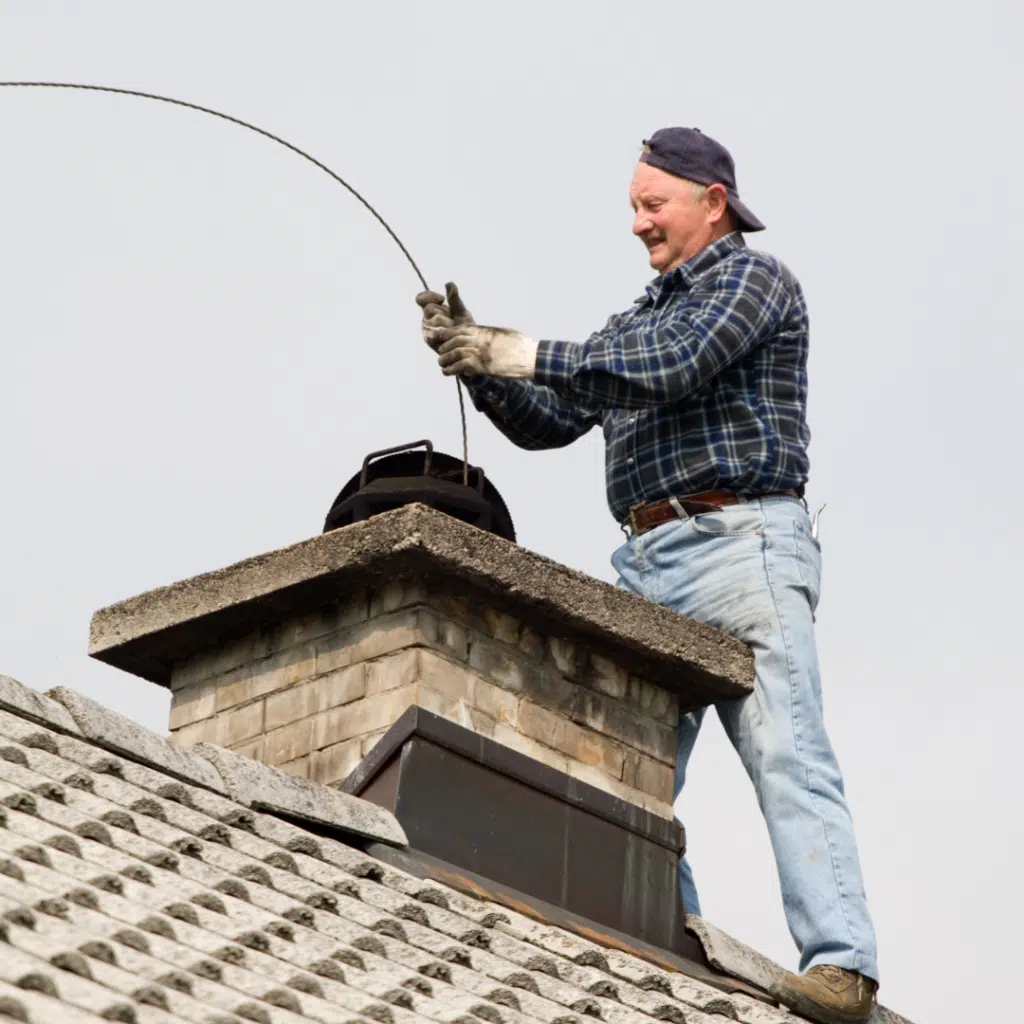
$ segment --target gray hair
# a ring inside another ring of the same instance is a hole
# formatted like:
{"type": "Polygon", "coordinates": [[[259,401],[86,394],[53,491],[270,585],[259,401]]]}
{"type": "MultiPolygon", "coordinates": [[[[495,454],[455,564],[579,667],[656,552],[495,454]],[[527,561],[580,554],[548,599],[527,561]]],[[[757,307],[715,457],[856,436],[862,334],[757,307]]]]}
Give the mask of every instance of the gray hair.
{"type": "MultiPolygon", "coordinates": [[[[692,198],[694,203],[698,202],[703,198],[707,191],[709,186],[684,178],[680,179],[684,181],[690,185],[692,193],[692,198]]],[[[642,148],[642,153],[646,153],[650,151],[650,146],[644,145],[642,148]]]]}

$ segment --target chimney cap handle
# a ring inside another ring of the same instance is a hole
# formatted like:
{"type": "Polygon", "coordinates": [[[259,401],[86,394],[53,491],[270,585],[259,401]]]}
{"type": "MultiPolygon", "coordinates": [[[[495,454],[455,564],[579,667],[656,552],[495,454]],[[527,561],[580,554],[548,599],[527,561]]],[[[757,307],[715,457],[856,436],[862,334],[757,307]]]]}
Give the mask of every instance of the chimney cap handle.
{"type": "Polygon", "coordinates": [[[368,473],[371,462],[379,458],[423,447],[425,448],[424,475],[430,475],[433,450],[433,444],[428,438],[414,442],[408,443],[370,453],[364,458],[360,478],[360,489],[365,488],[368,481],[368,473]]]}

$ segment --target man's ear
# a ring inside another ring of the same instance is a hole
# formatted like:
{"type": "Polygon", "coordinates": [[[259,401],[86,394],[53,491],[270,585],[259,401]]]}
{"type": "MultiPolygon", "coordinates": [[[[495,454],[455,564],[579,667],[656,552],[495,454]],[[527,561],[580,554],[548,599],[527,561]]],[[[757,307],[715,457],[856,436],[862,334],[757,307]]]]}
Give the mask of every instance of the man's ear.
{"type": "Polygon", "coordinates": [[[708,186],[704,194],[704,199],[708,206],[708,219],[710,223],[715,224],[721,221],[728,214],[727,195],[725,187],[719,183],[708,186]]]}

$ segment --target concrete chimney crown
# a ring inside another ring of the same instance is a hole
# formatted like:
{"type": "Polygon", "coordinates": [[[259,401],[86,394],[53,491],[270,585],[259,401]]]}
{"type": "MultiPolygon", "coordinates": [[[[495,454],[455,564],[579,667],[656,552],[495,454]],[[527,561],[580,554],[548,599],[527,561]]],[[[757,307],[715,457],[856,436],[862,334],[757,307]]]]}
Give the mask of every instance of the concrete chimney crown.
{"type": "Polygon", "coordinates": [[[171,738],[184,745],[209,742],[323,784],[340,784],[410,706],[422,708],[664,818],[670,818],[676,725],[681,712],[751,691],[753,671],[749,649],[730,637],[423,506],[412,505],[99,610],[92,619],[90,655],[172,689],[171,738]]]}

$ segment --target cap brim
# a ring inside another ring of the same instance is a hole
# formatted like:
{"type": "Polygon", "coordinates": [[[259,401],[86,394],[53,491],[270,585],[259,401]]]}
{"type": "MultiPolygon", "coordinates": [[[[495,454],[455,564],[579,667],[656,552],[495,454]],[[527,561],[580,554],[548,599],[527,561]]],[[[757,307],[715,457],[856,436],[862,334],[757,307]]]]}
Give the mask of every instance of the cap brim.
{"type": "Polygon", "coordinates": [[[765,226],[736,195],[728,194],[727,204],[735,217],[739,230],[745,232],[753,232],[765,230],[765,226]]]}

